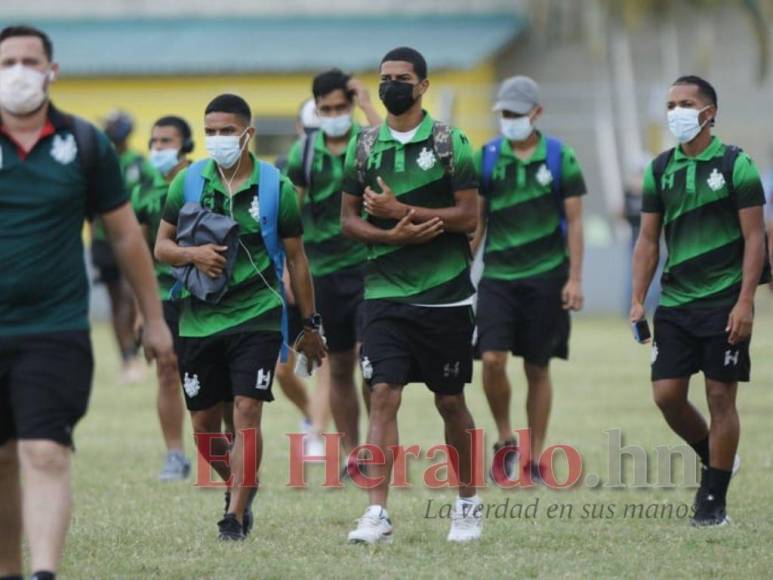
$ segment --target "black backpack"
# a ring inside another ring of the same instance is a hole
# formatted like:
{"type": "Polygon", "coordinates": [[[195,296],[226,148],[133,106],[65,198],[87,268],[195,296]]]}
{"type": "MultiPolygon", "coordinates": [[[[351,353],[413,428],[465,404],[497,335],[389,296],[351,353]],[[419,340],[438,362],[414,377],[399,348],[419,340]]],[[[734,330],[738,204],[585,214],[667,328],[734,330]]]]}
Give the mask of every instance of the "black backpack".
{"type": "MultiPolygon", "coordinates": [[[[728,195],[725,199],[724,202],[730,211],[737,213],[737,207],[734,200],[735,194],[735,190],[733,180],[733,174],[735,163],[739,155],[744,150],[734,145],[726,145],[724,154],[721,162],[720,171],[724,178],[728,191],[728,195]]],[[[676,148],[672,148],[658,155],[652,162],[652,170],[656,191],[660,196],[662,178],[676,148]]],[[[771,268],[768,249],[767,235],[765,235],[765,255],[763,267],[759,284],[765,284],[771,281],[771,268]]]]}

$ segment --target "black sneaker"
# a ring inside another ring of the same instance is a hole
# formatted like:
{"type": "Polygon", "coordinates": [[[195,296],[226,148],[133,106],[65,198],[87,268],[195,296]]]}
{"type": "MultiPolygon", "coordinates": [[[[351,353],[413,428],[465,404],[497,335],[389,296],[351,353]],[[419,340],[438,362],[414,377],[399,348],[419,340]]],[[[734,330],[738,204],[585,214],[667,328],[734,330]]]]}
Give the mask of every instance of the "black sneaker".
{"type": "Polygon", "coordinates": [[[259,488],[255,487],[250,489],[246,507],[243,514],[243,533],[245,537],[249,534],[253,526],[254,520],[252,509],[252,504],[259,488]]]}
{"type": "Polygon", "coordinates": [[[225,502],[223,514],[225,518],[225,516],[228,512],[230,506],[231,494],[230,489],[226,489],[224,496],[224,502],[225,502]]]}
{"type": "Polygon", "coordinates": [[[508,479],[514,479],[518,464],[518,453],[519,449],[515,439],[510,439],[503,442],[498,442],[493,445],[494,455],[489,473],[490,480],[494,482],[501,481],[508,479]],[[501,449],[506,449],[504,457],[504,461],[497,461],[497,454],[501,449]]]}
{"type": "Polygon", "coordinates": [[[223,519],[218,522],[219,534],[218,539],[222,541],[243,541],[245,538],[242,525],[233,513],[226,513],[223,519]]]}
{"type": "Polygon", "coordinates": [[[530,462],[528,465],[528,470],[529,468],[532,481],[536,484],[544,484],[544,480],[543,478],[540,464],[530,462]]]}
{"type": "Polygon", "coordinates": [[[711,527],[715,526],[720,527],[730,524],[730,520],[726,514],[726,509],[724,503],[720,503],[712,494],[706,492],[700,499],[693,517],[690,524],[695,527],[711,527]]]}
{"type": "Polygon", "coordinates": [[[693,508],[694,512],[698,511],[700,505],[704,502],[708,492],[707,484],[708,476],[707,477],[708,470],[705,466],[701,466],[701,479],[700,484],[696,493],[695,498],[693,504],[693,508]]]}

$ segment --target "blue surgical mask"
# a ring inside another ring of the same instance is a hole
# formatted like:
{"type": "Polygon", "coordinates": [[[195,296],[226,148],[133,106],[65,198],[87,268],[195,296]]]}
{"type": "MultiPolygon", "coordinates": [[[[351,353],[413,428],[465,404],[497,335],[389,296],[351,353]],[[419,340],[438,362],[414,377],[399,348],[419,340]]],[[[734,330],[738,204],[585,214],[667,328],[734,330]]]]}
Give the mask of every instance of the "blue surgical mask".
{"type": "Polygon", "coordinates": [[[681,144],[688,143],[694,139],[701,131],[709,119],[700,124],[699,117],[700,113],[708,108],[707,106],[699,110],[692,108],[676,107],[668,111],[667,116],[668,125],[669,129],[677,141],[681,144]]]}
{"type": "Polygon", "coordinates": [[[223,169],[228,169],[234,166],[240,158],[244,145],[240,144],[241,139],[247,131],[238,136],[230,135],[217,135],[207,136],[205,140],[206,149],[210,157],[223,169]]]}
{"type": "Polygon", "coordinates": [[[157,169],[163,176],[167,176],[177,165],[179,162],[178,156],[179,152],[177,149],[163,149],[159,150],[151,150],[148,159],[151,165],[157,169]]]}
{"type": "Polygon", "coordinates": [[[320,116],[319,118],[321,130],[327,135],[334,138],[344,136],[350,129],[352,125],[352,120],[350,112],[336,116],[320,116]]]}
{"type": "Polygon", "coordinates": [[[501,132],[509,141],[523,141],[529,137],[534,130],[528,115],[523,115],[525,116],[514,118],[500,118],[500,126],[501,132]]]}

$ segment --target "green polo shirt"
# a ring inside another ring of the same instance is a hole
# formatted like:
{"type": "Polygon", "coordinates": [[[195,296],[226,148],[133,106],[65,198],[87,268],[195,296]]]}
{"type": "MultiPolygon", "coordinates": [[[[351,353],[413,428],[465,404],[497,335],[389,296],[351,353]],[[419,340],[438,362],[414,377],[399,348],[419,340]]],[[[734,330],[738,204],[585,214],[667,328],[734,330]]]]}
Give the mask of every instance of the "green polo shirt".
{"type": "MultiPolygon", "coordinates": [[[[222,182],[214,161],[210,161],[202,172],[205,182],[201,202],[203,206],[217,213],[230,216],[233,203],[233,217],[240,226],[239,237],[240,245],[234,270],[225,294],[218,304],[213,305],[184,294],[180,322],[180,337],[204,337],[222,333],[264,330],[279,331],[281,315],[280,284],[262,238],[258,212],[260,191],[260,167],[256,158],[251,155],[254,165],[252,176],[231,198],[222,182]]],[[[285,177],[281,177],[278,232],[281,238],[300,237],[303,231],[294,185],[285,177]]],[[[176,227],[179,212],[184,204],[184,182],[187,169],[178,174],[171,183],[162,219],[176,227]]]]}
{"type": "MultiPolygon", "coordinates": [[[[303,163],[303,152],[304,140],[297,141],[290,150],[286,169],[287,175],[296,185],[305,189],[301,211],[304,228],[304,246],[309,260],[312,276],[319,277],[364,264],[367,256],[366,247],[361,243],[343,236],[341,228],[341,189],[344,167],[345,151],[338,155],[332,153],[326,146],[324,133],[320,130],[313,133],[314,142],[310,184],[306,184],[303,163]]],[[[360,127],[355,124],[350,132],[351,138],[355,140],[360,131],[360,127]]]]}
{"type": "MultiPolygon", "coordinates": [[[[70,129],[69,119],[50,105],[47,128],[31,151],[25,156],[13,140],[0,129],[0,260],[3,270],[0,280],[0,336],[24,335],[87,329],[89,286],[85,270],[82,231],[87,209],[87,184],[74,137],[70,129]]],[[[99,160],[93,177],[100,195],[95,207],[99,214],[114,210],[128,201],[115,152],[104,133],[96,131],[99,160]]]]}
{"type": "MultiPolygon", "coordinates": [[[[126,190],[130,195],[139,184],[145,187],[153,183],[157,173],[155,169],[140,153],[133,150],[128,150],[118,155],[120,166],[126,190]]],[[[105,240],[105,234],[102,220],[96,219],[91,225],[91,234],[92,240],[105,240]]]]}
{"type": "Polygon", "coordinates": [[[696,157],[689,157],[677,146],[663,173],[659,191],[656,187],[651,164],[644,175],[642,212],[662,214],[668,257],[664,270],[660,305],[668,307],[729,307],[737,301],[742,279],[744,242],[738,214],[739,209],[764,205],[765,199],[759,173],[750,158],[742,151],[736,159],[732,175],[734,194],[730,194],[722,172],[722,160],[726,146],[714,136],[709,146],[696,157]]]}
{"type": "MultiPolygon", "coordinates": [[[[426,113],[411,142],[403,144],[394,139],[387,125],[383,124],[368,158],[364,186],[358,179],[356,157],[356,139],[350,142],[346,157],[342,189],[348,194],[362,196],[366,185],[380,192],[377,177],[381,177],[401,202],[415,206],[431,208],[451,207],[455,205],[454,192],[478,188],[470,145],[466,136],[457,129],[452,129],[452,139],[454,174],[450,177],[434,152],[432,132],[433,119],[426,113]]],[[[470,297],[474,291],[470,281],[470,256],[468,240],[466,234],[446,232],[425,244],[400,246],[377,244],[369,244],[365,286],[365,300],[383,299],[407,303],[435,305],[454,303],[470,297]]],[[[377,227],[386,230],[395,227],[397,220],[368,217],[369,221],[377,227]]]]}
{"type": "MultiPolygon", "coordinates": [[[[529,159],[523,161],[516,157],[508,140],[503,138],[500,154],[491,176],[489,190],[481,193],[486,198],[487,216],[487,234],[484,252],[484,278],[501,280],[517,280],[537,277],[564,276],[568,275],[568,252],[552,187],[553,178],[546,164],[546,139],[541,134],[539,143],[529,159]]],[[[583,175],[573,150],[562,144],[560,190],[562,199],[584,195],[586,191],[583,175]]],[[[478,176],[481,172],[483,148],[476,153],[475,162],[478,176]]]]}
{"type": "MultiPolygon", "coordinates": [[[[132,193],[131,202],[139,223],[147,227],[147,242],[152,255],[169,188],[169,183],[158,171],[149,185],[137,184],[132,193]]],[[[161,301],[169,299],[169,293],[175,282],[171,266],[159,261],[155,261],[154,266],[159,289],[159,293],[161,301]]]]}

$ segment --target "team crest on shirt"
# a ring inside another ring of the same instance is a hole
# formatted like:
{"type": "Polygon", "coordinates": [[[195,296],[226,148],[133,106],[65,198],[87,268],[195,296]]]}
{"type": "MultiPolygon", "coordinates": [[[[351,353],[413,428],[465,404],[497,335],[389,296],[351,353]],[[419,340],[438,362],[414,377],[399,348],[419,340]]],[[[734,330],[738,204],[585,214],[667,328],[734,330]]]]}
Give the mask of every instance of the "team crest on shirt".
{"type": "Polygon", "coordinates": [[[418,165],[422,170],[427,171],[434,167],[437,160],[433,150],[424,147],[421,151],[418,157],[417,162],[418,165]]]}
{"type": "Polygon", "coordinates": [[[51,152],[51,157],[61,164],[66,165],[72,162],[75,158],[77,154],[77,145],[74,137],[71,133],[64,136],[58,134],[53,137],[51,152]]]}
{"type": "Polygon", "coordinates": [[[197,374],[194,374],[191,378],[186,371],[184,376],[183,387],[187,395],[191,398],[195,397],[199,393],[201,386],[197,374]]]}
{"type": "Polygon", "coordinates": [[[726,183],[723,174],[714,168],[711,173],[707,181],[708,186],[710,187],[712,191],[717,191],[723,187],[726,183]]]}
{"type": "Polygon", "coordinates": [[[547,186],[553,181],[553,177],[547,166],[543,163],[538,170],[535,176],[538,183],[543,186],[547,186]]]}
{"type": "Polygon", "coordinates": [[[252,218],[258,223],[260,219],[260,209],[258,197],[259,196],[255,195],[250,205],[249,212],[252,218]]]}

